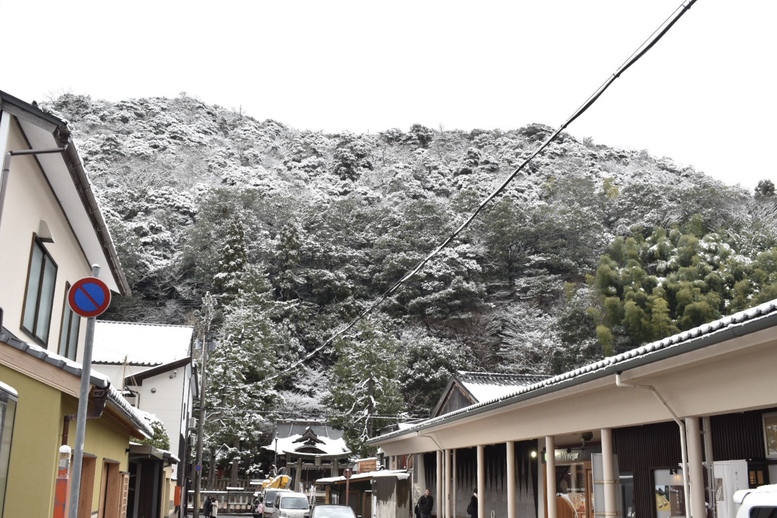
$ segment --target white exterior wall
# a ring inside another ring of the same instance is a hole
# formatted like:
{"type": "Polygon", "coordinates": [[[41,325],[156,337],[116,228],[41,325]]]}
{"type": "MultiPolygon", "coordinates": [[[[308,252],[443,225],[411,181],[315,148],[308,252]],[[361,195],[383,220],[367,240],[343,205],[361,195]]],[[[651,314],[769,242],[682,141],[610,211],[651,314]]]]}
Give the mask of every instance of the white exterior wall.
{"type": "MultiPolygon", "coordinates": [[[[31,343],[37,343],[33,337],[22,331],[21,327],[26,283],[33,234],[38,231],[40,220],[45,220],[56,242],[44,245],[57,265],[57,274],[48,343],[44,345],[51,352],[58,352],[59,336],[66,299],[66,282],[72,284],[84,277],[91,275],[91,267],[68,223],[66,217],[33,156],[16,156],[11,159],[0,229],[0,245],[3,249],[0,259],[0,306],[4,311],[3,325],[20,338],[31,343]]],[[[29,149],[27,143],[22,139],[16,124],[7,113],[3,113],[0,125],[0,156],[4,158],[9,150],[29,149]]],[[[82,360],[86,320],[82,318],[77,360],[82,360]]],[[[108,265],[100,265],[106,270],[108,265]]]]}
{"type": "Polygon", "coordinates": [[[139,393],[138,407],[142,410],[156,415],[163,423],[170,439],[170,451],[177,455],[178,451],[183,399],[183,381],[185,377],[185,368],[179,368],[176,373],[167,372],[145,379],[140,386],[130,386],[131,389],[139,393]]]}
{"type": "MultiPolygon", "coordinates": [[[[141,386],[128,385],[129,389],[139,394],[135,406],[143,411],[156,416],[163,424],[170,440],[170,452],[177,456],[179,451],[180,436],[185,425],[185,404],[188,399],[188,395],[184,393],[187,377],[191,376],[191,366],[183,366],[143,380],[141,386]]],[[[112,384],[118,389],[122,388],[123,378],[133,373],[138,374],[144,370],[137,367],[126,368],[122,365],[115,365],[99,364],[94,369],[109,377],[112,384]]]]}

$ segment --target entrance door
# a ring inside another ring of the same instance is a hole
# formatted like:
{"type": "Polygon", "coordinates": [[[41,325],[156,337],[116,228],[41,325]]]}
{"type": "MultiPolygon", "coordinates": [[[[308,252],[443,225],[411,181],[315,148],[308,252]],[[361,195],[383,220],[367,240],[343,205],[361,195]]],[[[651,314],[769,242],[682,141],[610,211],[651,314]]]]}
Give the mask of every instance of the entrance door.
{"type": "Polygon", "coordinates": [[[592,505],[592,490],[593,492],[590,461],[556,465],[557,508],[560,516],[568,515],[577,518],[593,518],[592,505]]]}
{"type": "Polygon", "coordinates": [[[100,506],[99,518],[120,518],[126,515],[126,507],[128,483],[128,477],[122,477],[120,470],[120,466],[118,462],[104,461],[101,483],[100,506]]]}

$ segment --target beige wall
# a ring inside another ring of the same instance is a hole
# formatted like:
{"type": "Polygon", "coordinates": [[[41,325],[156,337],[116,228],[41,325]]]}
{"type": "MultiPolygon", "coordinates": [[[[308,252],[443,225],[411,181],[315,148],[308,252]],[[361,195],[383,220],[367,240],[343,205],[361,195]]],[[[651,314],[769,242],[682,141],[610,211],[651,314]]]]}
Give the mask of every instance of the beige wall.
{"type": "MultiPolygon", "coordinates": [[[[50,189],[34,158],[30,156],[14,156],[11,161],[0,229],[0,243],[4,252],[0,255],[0,306],[4,312],[3,325],[23,340],[34,343],[34,339],[21,330],[21,323],[28,266],[33,235],[38,231],[40,221],[45,220],[56,242],[45,245],[58,267],[51,324],[47,349],[58,353],[59,334],[63,312],[66,302],[66,282],[72,283],[91,274],[91,268],[68,224],[63,211],[50,189]]],[[[19,134],[15,121],[10,126],[6,149],[16,150],[29,148],[19,134]]],[[[82,358],[83,339],[86,323],[82,321],[78,354],[78,361],[82,358]]],[[[3,114],[3,126],[7,127],[7,114],[3,114]]],[[[4,132],[0,132],[1,140],[4,132]]]]}

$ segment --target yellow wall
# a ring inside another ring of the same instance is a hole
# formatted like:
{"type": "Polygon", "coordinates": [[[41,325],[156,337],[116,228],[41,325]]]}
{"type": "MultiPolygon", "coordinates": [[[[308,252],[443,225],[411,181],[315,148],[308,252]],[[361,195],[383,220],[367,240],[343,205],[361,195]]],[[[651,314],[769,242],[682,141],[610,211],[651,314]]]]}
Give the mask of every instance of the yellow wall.
{"type": "MultiPolygon", "coordinates": [[[[77,399],[15,371],[4,365],[0,365],[0,380],[14,388],[19,394],[11,451],[7,495],[3,516],[52,516],[59,449],[65,415],[77,414],[77,399]]],[[[91,507],[94,512],[99,507],[100,485],[104,460],[118,461],[122,472],[128,470],[129,431],[105,413],[100,419],[87,419],[84,452],[97,457],[97,463],[91,507]]],[[[70,423],[68,445],[74,449],[78,423],[74,420],[70,423]]],[[[43,368],[51,367],[41,362],[43,368]]],[[[8,347],[1,343],[0,347],[8,347]]]]}
{"type": "MultiPolygon", "coordinates": [[[[4,516],[52,516],[54,488],[58,460],[59,438],[62,423],[60,405],[61,398],[58,390],[46,386],[0,364],[0,380],[14,388],[18,393],[18,402],[11,447],[11,453],[4,516]]],[[[8,347],[1,343],[0,347],[8,347]]]]}

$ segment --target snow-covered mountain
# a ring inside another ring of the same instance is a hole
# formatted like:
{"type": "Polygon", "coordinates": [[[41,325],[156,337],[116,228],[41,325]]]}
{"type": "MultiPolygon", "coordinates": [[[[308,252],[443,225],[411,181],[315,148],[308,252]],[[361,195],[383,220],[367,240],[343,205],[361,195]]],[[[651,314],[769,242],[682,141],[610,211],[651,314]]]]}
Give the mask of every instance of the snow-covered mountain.
{"type": "Polygon", "coordinates": [[[372,134],[326,134],[291,128],[272,120],[262,121],[188,97],[135,99],[112,103],[66,94],[43,107],[68,120],[115,239],[135,294],[114,302],[107,319],[195,324],[204,293],[212,292],[219,301],[213,328],[223,343],[232,343],[246,365],[242,383],[269,381],[271,407],[308,414],[327,408],[382,416],[429,411],[454,369],[549,373],[571,368],[690,322],[682,320],[691,304],[708,304],[696,319],[741,308],[768,291],[772,273],[748,288],[736,285],[757,261],[777,243],[773,185],[765,181],[756,194],[725,186],[697,171],[639,151],[616,149],[562,134],[522,170],[449,246],[378,306],[364,321],[333,343],[326,340],[372,304],[443,241],[553,132],[541,123],[510,130],[441,131],[419,125],[372,134]],[[658,324],[658,299],[667,303],[666,327],[658,324]],[[374,408],[377,390],[385,390],[383,409],[374,408]]]}

